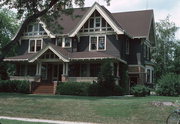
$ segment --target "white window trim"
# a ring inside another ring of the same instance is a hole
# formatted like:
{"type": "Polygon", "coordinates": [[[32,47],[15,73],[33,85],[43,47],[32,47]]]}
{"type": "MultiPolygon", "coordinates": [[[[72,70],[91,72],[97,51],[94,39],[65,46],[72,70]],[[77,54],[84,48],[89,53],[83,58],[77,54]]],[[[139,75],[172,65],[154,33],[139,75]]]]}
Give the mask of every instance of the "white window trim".
{"type": "Polygon", "coordinates": [[[41,40],[41,50],[43,46],[43,39],[41,37],[40,39],[29,39],[28,54],[29,53],[36,53],[37,51],[36,50],[37,40],[41,40]],[[34,51],[30,51],[30,42],[33,40],[35,41],[35,45],[34,48],[35,46],[34,51]]]}
{"type": "MultiPolygon", "coordinates": [[[[60,47],[65,48],[71,48],[72,46],[72,38],[68,37],[70,38],[70,46],[65,46],[65,38],[69,38],[67,37],[61,37],[62,39],[62,46],[60,47]]],[[[56,38],[56,40],[55,44],[57,45],[57,42],[58,38],[56,38]]]]}
{"type": "Polygon", "coordinates": [[[106,51],[106,35],[91,35],[89,37],[89,51],[106,51]],[[96,50],[91,50],[91,37],[96,37],[97,39],[97,45],[96,43],[97,47],[96,50]],[[99,37],[100,37],[103,36],[105,38],[105,42],[104,46],[105,44],[104,49],[99,49],[98,47],[99,41],[99,37]]]}
{"type": "Polygon", "coordinates": [[[146,82],[149,83],[154,83],[152,81],[154,80],[151,78],[154,78],[152,72],[153,70],[154,72],[154,68],[151,66],[146,66],[145,73],[146,71],[146,82]],[[148,68],[150,71],[150,82],[147,82],[147,72],[148,68]]]}

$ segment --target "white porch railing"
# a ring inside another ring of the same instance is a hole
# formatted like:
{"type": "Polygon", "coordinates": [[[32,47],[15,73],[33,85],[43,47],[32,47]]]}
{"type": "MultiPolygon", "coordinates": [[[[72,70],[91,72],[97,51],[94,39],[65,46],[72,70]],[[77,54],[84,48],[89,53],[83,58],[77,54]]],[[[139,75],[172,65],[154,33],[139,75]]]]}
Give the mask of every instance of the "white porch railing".
{"type": "Polygon", "coordinates": [[[10,76],[10,80],[26,80],[32,82],[40,82],[40,78],[41,80],[40,76],[10,76]]]}
{"type": "Polygon", "coordinates": [[[97,81],[97,77],[68,77],[68,81],[77,82],[88,82],[97,81]]]}

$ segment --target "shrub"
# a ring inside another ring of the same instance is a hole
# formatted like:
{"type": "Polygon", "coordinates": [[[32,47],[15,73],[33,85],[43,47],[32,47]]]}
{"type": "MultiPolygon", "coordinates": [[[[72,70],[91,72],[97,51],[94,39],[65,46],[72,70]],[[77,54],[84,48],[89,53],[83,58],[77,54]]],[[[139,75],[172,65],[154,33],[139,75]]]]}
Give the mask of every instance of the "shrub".
{"type": "Polygon", "coordinates": [[[150,95],[150,89],[146,87],[143,85],[137,85],[131,88],[131,92],[134,96],[138,97],[142,97],[148,95],[150,95]]]}
{"type": "Polygon", "coordinates": [[[116,96],[122,96],[123,94],[123,90],[119,85],[115,85],[113,92],[113,95],[116,96]]]}
{"type": "Polygon", "coordinates": [[[0,92],[12,92],[25,93],[29,93],[30,89],[29,90],[30,82],[26,81],[14,80],[0,80],[0,92]]]}
{"type": "Polygon", "coordinates": [[[180,95],[180,76],[176,74],[172,73],[170,73],[163,75],[158,81],[158,82],[156,86],[156,92],[158,95],[167,96],[176,96],[180,95]]]}
{"type": "Polygon", "coordinates": [[[92,84],[89,82],[63,82],[59,84],[58,84],[56,92],[57,94],[66,95],[73,95],[84,96],[88,96],[88,92],[89,86],[92,84]]]}
{"type": "Polygon", "coordinates": [[[106,96],[113,95],[113,91],[115,86],[115,77],[113,75],[113,67],[112,67],[110,62],[108,61],[104,63],[103,62],[103,66],[102,64],[101,70],[98,76],[98,80],[97,82],[99,86],[97,87],[99,87],[98,90],[98,95],[102,96],[106,96]]]}
{"type": "Polygon", "coordinates": [[[91,96],[98,96],[99,92],[98,94],[99,88],[99,86],[97,82],[93,82],[89,87],[88,91],[88,95],[91,96]]]}

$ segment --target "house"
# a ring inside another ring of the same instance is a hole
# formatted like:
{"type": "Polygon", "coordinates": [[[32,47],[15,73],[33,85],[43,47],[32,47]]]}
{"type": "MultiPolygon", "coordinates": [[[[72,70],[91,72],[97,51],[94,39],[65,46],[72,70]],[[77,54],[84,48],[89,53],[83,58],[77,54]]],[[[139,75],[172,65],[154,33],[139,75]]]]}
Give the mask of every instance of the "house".
{"type": "Polygon", "coordinates": [[[5,58],[4,61],[11,62],[16,65],[16,71],[15,75],[10,77],[11,80],[28,80],[34,82],[52,83],[54,81],[60,81],[64,82],[69,81],[91,81],[96,80],[102,63],[106,60],[111,60],[114,70],[114,76],[121,78],[121,73],[124,65],[128,66],[128,72],[131,86],[138,83],[153,83],[153,64],[151,61],[151,49],[155,43],[154,20],[153,10],[149,10],[126,12],[110,13],[104,6],[100,6],[97,2],[92,7],[80,8],[75,8],[73,14],[79,16],[73,19],[72,16],[63,14],[54,21],[54,25],[48,27],[41,19],[27,26],[27,28],[24,33],[19,42],[20,46],[17,56],[9,57],[5,58]],[[62,25],[63,29],[55,29],[58,25],[62,25]]]}

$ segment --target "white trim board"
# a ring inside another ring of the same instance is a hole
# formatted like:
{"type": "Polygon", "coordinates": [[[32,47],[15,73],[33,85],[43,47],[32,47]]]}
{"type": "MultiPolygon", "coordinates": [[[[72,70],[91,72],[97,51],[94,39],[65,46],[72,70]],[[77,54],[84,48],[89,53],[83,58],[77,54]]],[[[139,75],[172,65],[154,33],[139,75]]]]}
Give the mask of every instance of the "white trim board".
{"type": "Polygon", "coordinates": [[[49,45],[47,46],[34,56],[28,61],[30,62],[34,62],[36,60],[44,53],[49,49],[50,50],[56,55],[60,58],[59,59],[63,60],[65,62],[69,62],[69,59],[64,58],[63,55],[60,54],[49,45]]]}
{"type": "Polygon", "coordinates": [[[97,10],[101,15],[108,23],[114,30],[117,34],[124,34],[124,30],[120,29],[119,26],[117,26],[114,22],[107,14],[96,1],[93,6],[83,15],[85,15],[81,20],[79,23],[72,32],[71,34],[70,32],[70,37],[74,37],[80,30],[81,28],[86,22],[90,17],[95,10],[97,10]]]}

